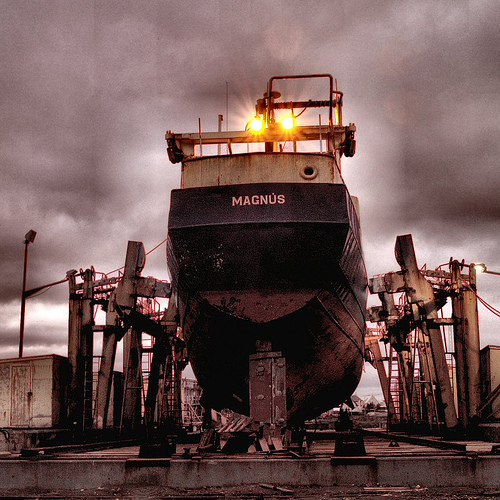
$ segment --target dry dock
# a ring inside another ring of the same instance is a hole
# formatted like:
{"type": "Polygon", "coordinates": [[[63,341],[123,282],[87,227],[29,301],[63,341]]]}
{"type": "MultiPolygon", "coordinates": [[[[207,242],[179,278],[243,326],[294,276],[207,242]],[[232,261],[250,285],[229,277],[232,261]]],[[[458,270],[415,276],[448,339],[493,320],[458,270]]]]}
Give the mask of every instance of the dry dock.
{"type": "Polygon", "coordinates": [[[334,441],[324,440],[312,442],[308,455],[299,457],[285,452],[247,454],[243,455],[197,454],[195,445],[178,445],[178,452],[170,458],[145,459],[139,457],[139,447],[132,447],[75,453],[71,452],[28,458],[7,454],[0,456],[0,497],[27,498],[63,498],[67,497],[118,498],[266,498],[274,496],[292,496],[296,498],[331,498],[333,494],[347,497],[378,498],[383,495],[411,498],[494,498],[500,490],[500,455],[495,454],[495,444],[486,442],[450,443],[451,449],[435,448],[431,440],[423,439],[420,444],[384,439],[377,436],[365,436],[366,456],[352,457],[334,456],[334,441]]]}

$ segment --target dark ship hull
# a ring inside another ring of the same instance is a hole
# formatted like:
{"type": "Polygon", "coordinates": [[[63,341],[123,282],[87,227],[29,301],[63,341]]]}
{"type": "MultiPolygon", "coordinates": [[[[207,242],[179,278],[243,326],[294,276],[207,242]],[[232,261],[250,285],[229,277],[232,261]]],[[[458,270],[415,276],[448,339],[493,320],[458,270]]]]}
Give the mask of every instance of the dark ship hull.
{"type": "Polygon", "coordinates": [[[360,244],[359,222],[349,194],[344,184],[302,183],[253,183],[191,188],[173,191],[169,221],[168,262],[173,284],[178,293],[180,317],[192,367],[203,390],[205,403],[216,409],[229,408],[244,414],[249,412],[248,361],[258,341],[271,341],[273,350],[281,351],[286,360],[288,421],[293,424],[312,418],[346,400],[357,387],[363,367],[366,293],[366,275],[360,244]]]}

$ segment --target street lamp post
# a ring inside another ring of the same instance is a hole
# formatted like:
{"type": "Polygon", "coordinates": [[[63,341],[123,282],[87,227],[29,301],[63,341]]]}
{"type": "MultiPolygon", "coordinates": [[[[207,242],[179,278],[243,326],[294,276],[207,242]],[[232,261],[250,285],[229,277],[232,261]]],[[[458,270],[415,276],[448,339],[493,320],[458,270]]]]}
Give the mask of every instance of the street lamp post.
{"type": "Polygon", "coordinates": [[[25,236],[24,245],[25,245],[24,262],[23,281],[22,294],[21,307],[20,330],[19,354],[19,358],[22,358],[23,354],[24,334],[25,315],[26,295],[26,284],[27,272],[28,252],[28,248],[29,244],[34,242],[37,232],[31,229],[25,236]]]}

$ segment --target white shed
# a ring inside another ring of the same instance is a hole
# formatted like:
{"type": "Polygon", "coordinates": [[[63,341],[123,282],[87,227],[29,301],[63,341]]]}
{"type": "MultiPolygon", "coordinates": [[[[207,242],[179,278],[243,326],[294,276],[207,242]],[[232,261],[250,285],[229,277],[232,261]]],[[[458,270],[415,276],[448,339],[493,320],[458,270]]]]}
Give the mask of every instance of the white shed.
{"type": "Polygon", "coordinates": [[[0,427],[43,428],[57,427],[63,425],[66,413],[65,402],[66,384],[70,377],[64,375],[68,372],[68,358],[53,354],[20,358],[0,359],[0,427]]]}

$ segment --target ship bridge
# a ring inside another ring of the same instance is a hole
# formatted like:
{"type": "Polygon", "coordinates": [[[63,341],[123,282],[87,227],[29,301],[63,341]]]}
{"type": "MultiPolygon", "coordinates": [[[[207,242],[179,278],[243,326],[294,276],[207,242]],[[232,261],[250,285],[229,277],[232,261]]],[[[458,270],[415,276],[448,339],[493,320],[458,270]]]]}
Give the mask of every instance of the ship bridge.
{"type": "Polygon", "coordinates": [[[333,156],[340,172],[340,156],[353,157],[356,145],[354,135],[357,127],[352,123],[346,126],[342,125],[342,115],[343,93],[337,90],[337,83],[330,74],[316,74],[312,75],[274,76],[269,80],[264,96],[256,101],[255,116],[248,121],[244,131],[221,131],[222,115],[219,115],[219,130],[215,132],[202,132],[201,122],[197,133],[175,133],[169,130],[165,136],[168,146],[169,159],[173,163],[183,162],[203,155],[204,146],[217,145],[217,157],[222,154],[222,145],[229,155],[233,155],[233,145],[262,143],[264,152],[271,153],[284,152],[284,143],[292,143],[293,152],[297,152],[297,142],[316,141],[318,152],[333,156]],[[324,79],[328,80],[328,93],[325,99],[288,101],[280,100],[282,94],[274,88],[276,80],[324,79]],[[328,113],[327,123],[322,123],[321,113],[318,116],[318,124],[300,125],[304,114],[319,108],[326,108],[328,113]]]}

